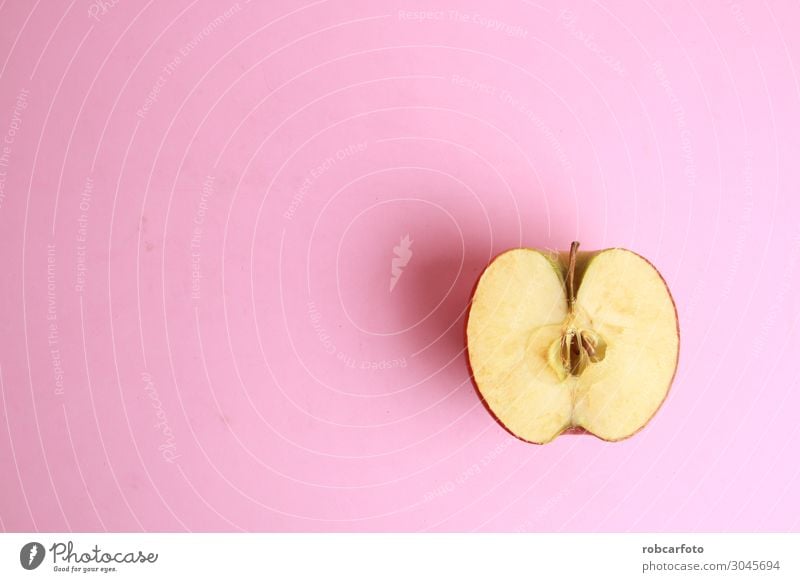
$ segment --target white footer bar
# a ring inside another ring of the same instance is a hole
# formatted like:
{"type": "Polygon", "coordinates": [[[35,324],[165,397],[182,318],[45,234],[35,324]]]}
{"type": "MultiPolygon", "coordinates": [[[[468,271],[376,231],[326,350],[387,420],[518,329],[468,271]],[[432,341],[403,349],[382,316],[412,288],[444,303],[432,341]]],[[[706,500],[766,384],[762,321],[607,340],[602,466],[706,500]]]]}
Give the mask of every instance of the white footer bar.
{"type": "Polygon", "coordinates": [[[623,582],[628,580],[769,581],[800,581],[800,534],[119,534],[0,534],[0,580],[181,580],[198,579],[305,581],[440,581],[499,580],[503,582],[597,579],[623,582]]]}

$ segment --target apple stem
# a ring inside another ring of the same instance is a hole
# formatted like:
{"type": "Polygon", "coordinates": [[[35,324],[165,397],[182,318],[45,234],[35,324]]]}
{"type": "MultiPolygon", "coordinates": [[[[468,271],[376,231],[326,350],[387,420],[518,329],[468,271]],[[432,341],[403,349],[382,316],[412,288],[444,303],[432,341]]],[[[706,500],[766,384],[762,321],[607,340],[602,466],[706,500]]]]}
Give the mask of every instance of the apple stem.
{"type": "Polygon", "coordinates": [[[574,272],[575,272],[579,242],[574,240],[571,245],[566,279],[567,295],[569,312],[570,314],[574,313],[575,294],[574,279],[574,272]]]}

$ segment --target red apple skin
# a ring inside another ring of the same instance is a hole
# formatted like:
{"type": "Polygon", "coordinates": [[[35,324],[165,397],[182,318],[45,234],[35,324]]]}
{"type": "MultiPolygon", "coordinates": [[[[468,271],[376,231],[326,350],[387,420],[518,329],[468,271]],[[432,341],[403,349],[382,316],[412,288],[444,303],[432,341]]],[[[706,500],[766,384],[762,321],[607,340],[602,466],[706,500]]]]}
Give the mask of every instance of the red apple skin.
{"type": "MultiPolygon", "coordinates": [[[[619,247],[612,247],[604,250],[618,249],[633,253],[650,265],[660,277],[666,289],[675,313],[677,338],[678,342],[676,362],[667,392],[659,405],[648,420],[638,429],[626,437],[619,439],[604,439],[586,430],[582,427],[574,426],[567,428],[553,438],[550,442],[563,435],[590,436],[605,442],[619,442],[632,437],[640,432],[647,426],[660,410],[670,393],[677,373],[680,359],[680,327],[677,309],[674,298],[663,276],[653,263],[638,253],[619,247]]],[[[473,286],[470,296],[470,308],[465,318],[463,330],[464,338],[464,355],[473,388],[483,406],[494,420],[507,432],[516,439],[526,443],[542,446],[549,443],[538,443],[521,438],[510,430],[496,415],[485,400],[475,379],[473,370],[469,360],[467,331],[472,299],[485,272],[500,255],[511,249],[499,253],[484,267],[473,286]]],[[[603,251],[586,251],[587,256],[596,254],[603,251]]]]}

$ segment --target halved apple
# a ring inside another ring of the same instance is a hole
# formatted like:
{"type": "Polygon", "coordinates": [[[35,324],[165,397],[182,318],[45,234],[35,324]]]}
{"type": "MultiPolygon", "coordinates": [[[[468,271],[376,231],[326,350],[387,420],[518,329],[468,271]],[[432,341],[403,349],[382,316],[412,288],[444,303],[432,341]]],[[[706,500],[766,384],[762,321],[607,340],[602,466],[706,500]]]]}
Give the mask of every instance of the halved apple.
{"type": "Polygon", "coordinates": [[[547,443],[567,429],[579,428],[611,442],[629,437],[646,425],[664,401],[676,372],[679,347],[679,331],[675,306],[666,284],[654,266],[637,254],[618,247],[595,252],[578,252],[578,242],[574,242],[568,255],[557,256],[527,248],[514,249],[497,256],[482,274],[473,298],[467,326],[467,343],[470,363],[479,392],[498,420],[517,437],[535,443],[547,443]]]}

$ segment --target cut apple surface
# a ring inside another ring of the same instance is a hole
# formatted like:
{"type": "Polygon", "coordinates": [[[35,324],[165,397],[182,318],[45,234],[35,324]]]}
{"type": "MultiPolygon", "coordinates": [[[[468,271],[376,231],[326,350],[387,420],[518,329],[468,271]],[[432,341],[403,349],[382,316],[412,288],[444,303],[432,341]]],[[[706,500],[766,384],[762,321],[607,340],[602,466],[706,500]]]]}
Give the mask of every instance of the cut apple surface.
{"type": "Polygon", "coordinates": [[[648,261],[631,251],[615,248],[581,254],[574,242],[568,256],[555,256],[532,249],[513,249],[498,256],[483,272],[474,295],[467,325],[467,342],[470,363],[478,390],[497,419],[519,438],[536,443],[547,443],[569,428],[581,428],[605,440],[621,440],[635,433],[653,417],[668,393],[677,366],[679,338],[676,310],[665,281],[648,261]]]}

